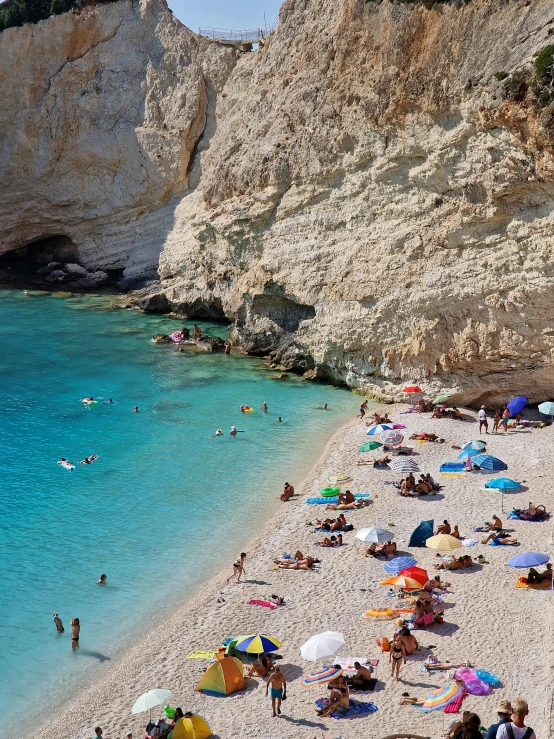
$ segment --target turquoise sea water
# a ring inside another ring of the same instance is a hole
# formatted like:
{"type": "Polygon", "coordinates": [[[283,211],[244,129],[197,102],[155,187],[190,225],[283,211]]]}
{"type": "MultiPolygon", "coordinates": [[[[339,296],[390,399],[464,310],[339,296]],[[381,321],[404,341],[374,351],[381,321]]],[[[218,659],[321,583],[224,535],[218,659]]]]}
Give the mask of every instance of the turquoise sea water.
{"type": "MultiPolygon", "coordinates": [[[[157,332],[170,333],[183,322],[128,310],[105,310],[110,298],[68,297],[0,290],[0,567],[0,714],[7,734],[31,705],[34,713],[51,708],[115,655],[198,582],[233,559],[267,516],[285,480],[298,484],[334,430],[357,410],[357,398],[345,390],[298,380],[276,381],[257,359],[209,354],[152,344],[150,337],[157,332]],[[77,615],[82,622],[80,649],[72,654],[69,619],[77,615]],[[85,408],[78,400],[90,395],[100,400],[114,399],[114,404],[85,408]],[[57,609],[67,631],[58,636],[51,617],[57,609]],[[70,473],[55,463],[63,456],[77,467],[70,473]],[[90,453],[100,456],[91,466],[77,464],[90,453]],[[232,424],[245,431],[232,440],[227,434],[232,424]],[[102,572],[108,575],[107,587],[94,584],[102,572]],[[251,414],[239,413],[241,403],[257,409],[251,414]],[[226,436],[209,438],[219,426],[226,436]],[[264,400],[270,408],[266,415],[258,409],[264,400]],[[316,408],[329,402],[328,412],[316,408]]],[[[226,336],[226,328],[202,322],[204,332],[226,336]]]]}

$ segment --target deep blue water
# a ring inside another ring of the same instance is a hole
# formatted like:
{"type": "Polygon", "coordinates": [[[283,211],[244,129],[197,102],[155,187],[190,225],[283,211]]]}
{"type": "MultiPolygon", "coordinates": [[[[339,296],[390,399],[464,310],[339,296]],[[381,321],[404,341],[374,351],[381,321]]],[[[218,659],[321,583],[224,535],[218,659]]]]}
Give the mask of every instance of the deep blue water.
{"type": "MultiPolygon", "coordinates": [[[[155,613],[176,604],[197,582],[233,559],[274,505],[285,480],[298,484],[334,430],[357,410],[357,398],[345,390],[298,380],[276,381],[259,360],[234,355],[208,354],[152,344],[149,337],[158,332],[169,333],[183,325],[178,320],[126,310],[106,310],[111,299],[0,291],[0,610],[0,717],[7,732],[30,706],[38,712],[77,689],[81,680],[114,656],[151,623],[155,613]],[[80,650],[71,653],[69,620],[77,615],[82,623],[80,650]],[[78,401],[89,394],[101,401],[113,398],[115,404],[86,408],[78,401]],[[57,609],[67,630],[58,636],[51,617],[57,609]],[[64,456],[77,466],[71,473],[55,463],[64,456]],[[93,452],[100,458],[88,467],[77,463],[93,452]],[[103,571],[109,576],[106,588],[94,584],[103,571]],[[232,424],[245,431],[233,439],[227,435],[232,424]],[[242,403],[256,408],[252,415],[238,412],[242,403]],[[209,438],[219,426],[226,434],[221,438],[209,438]],[[264,400],[270,408],[266,415],[258,409],[264,400]],[[326,412],[317,408],[326,402],[330,405],[326,412]]],[[[226,328],[205,323],[200,324],[207,333],[226,336],[226,328]]]]}

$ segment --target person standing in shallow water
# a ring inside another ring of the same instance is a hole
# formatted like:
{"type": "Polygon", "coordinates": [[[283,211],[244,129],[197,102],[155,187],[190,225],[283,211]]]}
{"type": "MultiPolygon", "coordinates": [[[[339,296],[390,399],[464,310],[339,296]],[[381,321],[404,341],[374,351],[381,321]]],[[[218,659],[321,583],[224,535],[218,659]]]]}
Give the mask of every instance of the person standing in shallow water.
{"type": "Polygon", "coordinates": [[[363,419],[366,413],[368,402],[369,401],[365,400],[361,403],[360,408],[359,416],[362,420],[363,419]]]}
{"type": "Polygon", "coordinates": [[[61,619],[59,617],[57,612],[53,612],[53,619],[58,633],[63,633],[64,631],[63,623],[61,619]]]}
{"type": "Polygon", "coordinates": [[[80,623],[79,618],[72,618],[70,622],[72,629],[71,639],[72,639],[71,645],[73,650],[77,649],[79,645],[80,629],[80,623]]]}

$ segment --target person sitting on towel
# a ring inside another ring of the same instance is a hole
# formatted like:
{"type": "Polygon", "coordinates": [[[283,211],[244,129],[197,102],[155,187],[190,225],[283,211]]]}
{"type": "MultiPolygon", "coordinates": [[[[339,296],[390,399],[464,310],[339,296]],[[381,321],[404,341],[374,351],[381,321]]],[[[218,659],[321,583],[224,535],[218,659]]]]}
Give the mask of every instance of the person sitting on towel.
{"type": "Polygon", "coordinates": [[[374,679],[372,675],[372,668],[360,665],[357,661],[353,663],[357,673],[351,678],[347,678],[347,684],[354,688],[365,690],[371,689],[374,684],[374,679]]]}
{"type": "Polygon", "coordinates": [[[451,531],[451,527],[448,521],[445,519],[443,522],[443,524],[438,526],[436,533],[436,535],[443,534],[450,535],[451,531]]]}

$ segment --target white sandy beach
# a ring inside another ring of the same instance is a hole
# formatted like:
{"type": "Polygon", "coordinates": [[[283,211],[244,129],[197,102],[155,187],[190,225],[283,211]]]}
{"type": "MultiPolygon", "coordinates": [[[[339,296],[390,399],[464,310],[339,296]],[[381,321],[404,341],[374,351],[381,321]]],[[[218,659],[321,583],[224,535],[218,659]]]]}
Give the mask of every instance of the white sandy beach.
{"type": "MultiPolygon", "coordinates": [[[[129,710],[140,693],[155,687],[174,691],[169,704],[202,714],[220,739],[267,737],[305,739],[331,737],[375,739],[404,730],[438,739],[454,716],[437,711],[425,715],[418,708],[398,705],[403,691],[424,699],[430,690],[449,683],[447,672],[431,675],[419,671],[427,649],[409,658],[398,683],[391,681],[388,657],[375,643],[377,636],[392,636],[396,623],[363,620],[362,613],[370,607],[388,607],[400,603],[377,584],[385,575],[382,560],[363,557],[364,545],[355,539],[356,530],[375,524],[394,530],[399,551],[406,553],[410,534],[421,520],[434,519],[435,527],[446,518],[464,534],[481,538],[471,530],[497,513],[522,544],[518,547],[491,547],[480,544],[460,552],[486,555],[487,564],[474,566],[468,571],[445,573],[452,586],[445,600],[445,623],[415,633],[423,645],[437,645],[432,651],[441,661],[466,662],[499,676],[502,685],[486,697],[466,696],[462,709],[477,712],[486,727],[495,721],[495,704],[501,699],[526,698],[530,708],[529,722],[539,739],[552,737],[551,704],[554,644],[552,624],[552,592],[513,588],[520,572],[505,565],[509,558],[526,550],[552,554],[552,522],[505,521],[511,507],[525,508],[529,501],[553,509],[554,494],[548,483],[554,469],[553,428],[479,437],[475,411],[465,411],[468,421],[432,420],[429,414],[400,414],[406,407],[396,406],[390,411],[393,421],[406,424],[405,437],[416,431],[435,432],[445,443],[414,443],[414,457],[422,472],[429,472],[445,486],[439,495],[416,499],[400,497],[384,480],[398,480],[401,475],[356,464],[359,459],[372,459],[373,453],[359,454],[357,448],[367,440],[365,423],[354,421],[338,431],[304,483],[295,485],[298,496],[283,507],[248,548],[245,583],[226,585],[225,578],[231,571],[232,561],[222,563],[223,573],[206,584],[199,596],[181,607],[103,672],[100,678],[72,700],[46,724],[27,733],[34,739],[91,739],[96,725],[103,726],[105,739],[122,739],[128,730],[142,738],[149,714],[131,715],[129,710]],[[290,687],[281,718],[273,718],[263,679],[247,680],[247,690],[225,697],[210,697],[194,691],[207,661],[185,658],[193,650],[216,649],[224,638],[254,632],[266,632],[283,641],[281,666],[290,687]],[[301,660],[299,648],[312,634],[328,630],[343,631],[347,645],[338,655],[379,659],[374,692],[353,692],[352,698],[377,704],[378,712],[337,721],[316,716],[313,701],[327,692],[324,687],[303,688],[300,681],[315,665],[301,660]],[[356,529],[344,535],[346,546],[339,549],[320,549],[313,543],[323,537],[306,524],[325,512],[323,506],[306,505],[304,499],[319,492],[328,474],[345,471],[355,477],[351,491],[372,493],[371,507],[345,515],[356,529]],[[459,450],[451,449],[477,437],[488,440],[487,451],[508,463],[507,473],[472,473],[460,478],[440,477],[440,463],[455,460],[459,450]],[[323,560],[319,572],[273,570],[273,558],[298,548],[323,560]],[[499,474],[524,482],[524,492],[504,496],[505,514],[500,513],[500,494],[482,490],[484,483],[499,474]],[[247,605],[246,600],[275,592],[285,597],[286,605],[275,610],[247,605]]],[[[435,552],[422,548],[408,550],[431,573],[435,552]]],[[[283,481],[272,481],[272,487],[281,489],[283,481]]]]}

